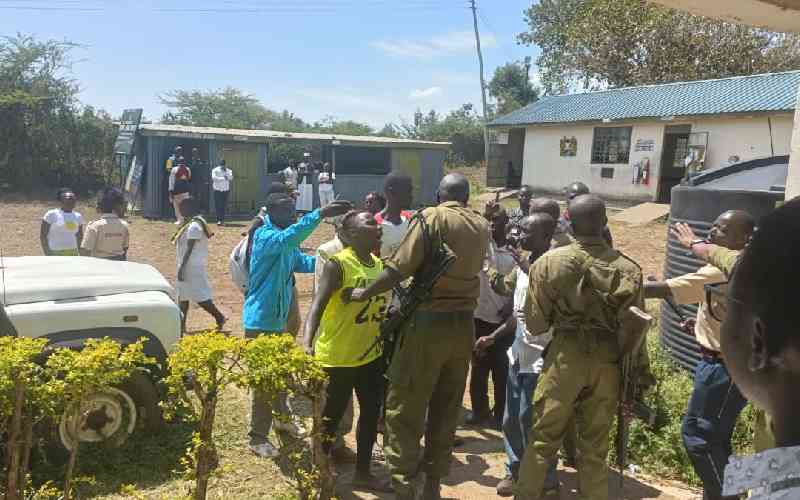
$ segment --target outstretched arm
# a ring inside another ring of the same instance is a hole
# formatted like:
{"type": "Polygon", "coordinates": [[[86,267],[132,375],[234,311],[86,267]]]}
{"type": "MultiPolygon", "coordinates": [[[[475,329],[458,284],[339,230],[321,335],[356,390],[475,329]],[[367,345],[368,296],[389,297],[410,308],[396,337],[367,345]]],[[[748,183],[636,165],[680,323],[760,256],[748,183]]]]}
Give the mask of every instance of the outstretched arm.
{"type": "Polygon", "coordinates": [[[649,281],[644,283],[644,294],[645,298],[666,299],[673,299],[673,294],[667,283],[662,281],[649,281]]]}

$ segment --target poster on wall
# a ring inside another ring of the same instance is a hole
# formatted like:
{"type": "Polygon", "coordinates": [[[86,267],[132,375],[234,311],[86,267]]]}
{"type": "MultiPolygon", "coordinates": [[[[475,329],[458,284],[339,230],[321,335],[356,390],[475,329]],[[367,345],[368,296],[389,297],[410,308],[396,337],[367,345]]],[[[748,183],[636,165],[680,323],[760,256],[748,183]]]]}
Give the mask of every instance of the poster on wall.
{"type": "Polygon", "coordinates": [[[119,131],[114,146],[114,155],[123,155],[129,158],[133,155],[136,132],[141,121],[143,109],[125,109],[119,123],[119,131]]]}
{"type": "Polygon", "coordinates": [[[654,151],[655,141],[654,139],[638,139],[635,144],[635,152],[650,152],[654,151]]]}
{"type": "Polygon", "coordinates": [[[565,136],[560,140],[560,156],[565,157],[571,157],[576,156],[577,148],[577,140],[574,136],[569,138],[565,136]]]}
{"type": "Polygon", "coordinates": [[[132,164],[127,176],[124,188],[126,199],[128,203],[128,210],[132,212],[135,209],[139,194],[144,167],[143,162],[137,161],[136,157],[133,157],[132,164]]]}

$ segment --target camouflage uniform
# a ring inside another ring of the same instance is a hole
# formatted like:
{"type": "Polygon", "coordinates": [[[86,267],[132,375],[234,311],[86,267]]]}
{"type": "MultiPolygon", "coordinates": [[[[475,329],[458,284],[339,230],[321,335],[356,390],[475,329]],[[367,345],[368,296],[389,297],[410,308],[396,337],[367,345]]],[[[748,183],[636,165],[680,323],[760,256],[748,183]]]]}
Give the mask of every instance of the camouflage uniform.
{"type": "MultiPolygon", "coordinates": [[[[387,374],[389,385],[386,404],[386,433],[385,452],[392,476],[392,482],[398,499],[415,498],[421,487],[422,471],[435,480],[446,476],[449,471],[453,439],[463,398],[474,338],[473,314],[479,293],[479,275],[487,251],[489,233],[486,221],[478,214],[456,202],[445,202],[436,207],[425,209],[423,213],[434,242],[444,241],[458,257],[433,287],[430,301],[423,303],[404,327],[402,340],[397,347],[387,374]],[[423,432],[425,436],[425,451],[421,465],[419,461],[420,442],[423,432]]],[[[385,263],[405,278],[412,276],[422,265],[426,258],[424,241],[420,224],[413,223],[401,245],[385,263]]]]}
{"type": "Polygon", "coordinates": [[[642,273],[640,267],[613,248],[601,237],[576,237],[573,244],[553,250],[538,259],[531,269],[529,291],[525,308],[526,322],[531,335],[541,334],[552,327],[554,336],[545,355],[544,368],[534,396],[534,423],[515,489],[518,499],[538,499],[541,494],[548,463],[554,458],[563,441],[569,420],[575,416],[578,433],[578,474],[581,499],[602,500],[608,499],[608,473],[606,463],[610,431],[618,404],[620,385],[620,351],[618,337],[620,315],[631,306],[643,307],[642,273]]]}

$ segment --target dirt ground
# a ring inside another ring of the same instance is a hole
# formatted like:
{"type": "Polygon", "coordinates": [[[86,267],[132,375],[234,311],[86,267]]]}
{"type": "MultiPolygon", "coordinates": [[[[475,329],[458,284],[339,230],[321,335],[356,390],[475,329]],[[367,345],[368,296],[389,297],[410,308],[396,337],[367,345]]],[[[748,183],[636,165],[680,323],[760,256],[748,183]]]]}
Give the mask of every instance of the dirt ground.
{"type": "MultiPolygon", "coordinates": [[[[224,441],[221,447],[223,463],[228,462],[230,466],[225,468],[225,478],[213,483],[210,498],[273,498],[285,483],[273,463],[260,460],[243,450],[244,436],[238,433],[243,429],[249,410],[246,395],[236,393],[223,399],[221,426],[230,424],[235,431],[220,429],[224,441]]],[[[500,433],[488,430],[460,429],[458,434],[465,439],[465,444],[456,450],[451,475],[446,479],[443,494],[446,498],[464,499],[490,498],[495,496],[494,487],[504,474],[504,455],[500,433]]],[[[228,327],[233,334],[241,335],[242,296],[234,287],[228,275],[228,254],[239,240],[248,222],[240,221],[221,228],[214,227],[215,234],[210,243],[209,271],[217,305],[229,319],[228,327]]],[[[174,283],[176,270],[174,249],[169,240],[176,226],[167,221],[152,221],[137,217],[130,217],[131,237],[130,260],[153,265],[174,283]]],[[[5,256],[42,255],[38,237],[41,217],[49,207],[43,203],[0,203],[6,216],[0,236],[0,246],[5,256]]],[[[641,265],[646,275],[661,275],[664,255],[666,227],[662,224],[631,228],[613,224],[611,228],[617,247],[641,265]]],[[[639,476],[626,478],[623,499],[685,499],[697,497],[697,492],[680,485],[639,476]]],[[[139,492],[146,498],[171,498],[188,484],[176,480],[174,484],[149,485],[139,492]]],[[[213,319],[194,306],[188,321],[188,331],[199,331],[213,327],[213,319]]],[[[333,227],[323,223],[305,243],[303,247],[310,251],[333,236],[333,227]]],[[[313,284],[311,275],[297,275],[303,315],[307,309],[311,298],[313,284]]],[[[574,470],[562,468],[559,473],[564,486],[561,499],[575,498],[576,474],[574,470]]],[[[383,498],[350,491],[345,483],[340,492],[341,498],[383,498]]],[[[94,210],[82,205],[79,209],[88,221],[96,217],[94,210]]],[[[612,498],[616,495],[617,479],[612,472],[612,498]]],[[[103,498],[124,498],[109,491],[103,498]]],[[[351,448],[356,449],[352,432],[348,437],[351,448]]],[[[349,474],[346,469],[342,478],[346,480],[349,474]]],[[[466,395],[465,408],[471,406],[466,395]]]]}

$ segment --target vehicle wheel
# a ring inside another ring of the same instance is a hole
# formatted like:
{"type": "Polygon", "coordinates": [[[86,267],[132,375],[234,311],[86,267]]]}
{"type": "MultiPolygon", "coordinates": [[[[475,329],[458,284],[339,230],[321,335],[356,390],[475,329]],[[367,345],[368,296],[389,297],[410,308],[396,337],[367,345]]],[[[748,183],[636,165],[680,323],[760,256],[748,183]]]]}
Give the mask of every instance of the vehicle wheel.
{"type": "Polygon", "coordinates": [[[154,432],[162,429],[164,424],[162,410],[160,404],[160,394],[158,389],[151,376],[143,370],[136,370],[132,376],[123,384],[119,388],[129,394],[136,404],[137,412],[137,422],[140,427],[149,432],[154,432]]]}
{"type": "Polygon", "coordinates": [[[71,450],[79,442],[103,443],[111,447],[117,447],[123,444],[139,425],[149,431],[158,430],[163,423],[159,402],[158,392],[151,379],[145,372],[137,370],[127,381],[115,388],[93,394],[87,400],[83,408],[72,407],[62,415],[58,427],[58,436],[61,446],[67,450],[71,450]]]}

